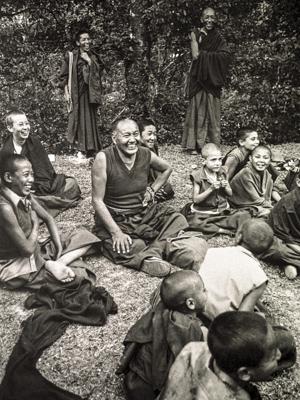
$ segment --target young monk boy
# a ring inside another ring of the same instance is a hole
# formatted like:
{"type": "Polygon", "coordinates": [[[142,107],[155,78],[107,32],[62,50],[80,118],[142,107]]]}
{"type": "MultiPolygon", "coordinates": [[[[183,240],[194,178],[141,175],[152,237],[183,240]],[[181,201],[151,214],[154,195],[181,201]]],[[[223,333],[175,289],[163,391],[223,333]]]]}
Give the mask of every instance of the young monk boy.
{"type": "MultiPolygon", "coordinates": [[[[141,137],[141,142],[142,146],[147,147],[157,155],[159,155],[159,151],[157,141],[157,130],[154,123],[151,119],[143,119],[138,122],[138,126],[140,131],[141,137]]],[[[154,196],[155,200],[159,202],[168,200],[174,197],[174,191],[170,183],[168,181],[164,186],[157,191],[154,196]]],[[[153,183],[157,177],[157,172],[150,168],[149,177],[149,186],[153,183]]]]}
{"type": "Polygon", "coordinates": [[[31,163],[35,178],[32,189],[38,197],[38,201],[54,216],[58,214],[60,210],[63,210],[77,205],[81,194],[79,187],[75,178],[56,173],[48,157],[48,155],[38,137],[30,134],[30,124],[24,111],[16,110],[7,114],[6,121],[7,128],[10,134],[5,140],[0,153],[0,158],[9,154],[20,154],[26,156],[31,163]]]}
{"type": "MultiPolygon", "coordinates": [[[[277,336],[271,325],[260,315],[250,312],[225,312],[216,317],[209,329],[207,343],[201,342],[192,342],[187,344],[179,354],[171,368],[165,388],[159,399],[164,400],[192,400],[196,399],[223,400],[257,400],[261,399],[258,389],[249,382],[270,380],[273,373],[281,369],[280,362],[281,354],[277,336]]],[[[295,347],[292,346],[294,352],[290,366],[295,362],[295,347]]]]}
{"type": "Polygon", "coordinates": [[[246,165],[249,159],[249,156],[254,149],[259,145],[259,139],[257,131],[251,127],[243,127],[237,130],[236,138],[238,143],[238,146],[229,151],[224,158],[223,161],[224,166],[227,172],[227,176],[229,181],[246,165]]]}
{"type": "Polygon", "coordinates": [[[193,203],[188,203],[181,212],[186,218],[191,229],[198,230],[204,234],[229,233],[235,232],[239,225],[246,219],[250,218],[249,212],[236,212],[236,210],[230,210],[229,204],[227,200],[232,194],[231,188],[227,178],[227,174],[225,169],[222,165],[222,154],[219,148],[214,143],[207,143],[202,150],[202,155],[204,159],[203,165],[200,169],[193,172],[190,176],[193,186],[193,203]]]}
{"type": "Polygon", "coordinates": [[[273,190],[273,182],[270,174],[267,170],[271,160],[271,151],[267,146],[259,145],[252,152],[249,158],[250,162],[237,174],[234,177],[231,181],[232,195],[230,199],[231,205],[236,208],[251,208],[257,210],[259,216],[268,215],[272,207],[271,199],[273,190]]]}
{"type": "Polygon", "coordinates": [[[67,282],[74,280],[75,275],[85,273],[85,268],[74,270],[69,266],[72,262],[86,254],[93,244],[100,242],[94,235],[85,230],[79,230],[62,242],[58,230],[53,219],[39,204],[31,194],[34,178],[31,163],[23,155],[13,154],[1,158],[0,169],[1,184],[0,191],[0,281],[9,288],[25,288],[38,289],[43,283],[56,281],[67,282]],[[39,219],[44,221],[48,229],[51,239],[45,248],[41,249],[38,242],[39,228],[39,219]]]}
{"type": "Polygon", "coordinates": [[[131,327],[123,343],[126,345],[125,356],[128,367],[125,371],[125,383],[127,398],[131,400],[154,400],[162,388],[168,375],[169,369],[177,355],[186,344],[191,341],[203,341],[203,330],[206,331],[201,322],[197,317],[197,313],[203,311],[206,300],[206,292],[202,281],[198,273],[193,271],[178,271],[163,279],[160,290],[161,301],[155,309],[146,313],[131,327]]]}
{"type": "Polygon", "coordinates": [[[220,150],[214,143],[207,143],[202,150],[202,155],[204,159],[203,165],[200,169],[193,172],[190,177],[193,184],[193,202],[190,209],[194,212],[198,212],[203,214],[212,215],[219,214],[230,206],[229,205],[226,198],[232,194],[231,188],[227,179],[227,175],[225,170],[222,166],[222,155],[220,150]]]}

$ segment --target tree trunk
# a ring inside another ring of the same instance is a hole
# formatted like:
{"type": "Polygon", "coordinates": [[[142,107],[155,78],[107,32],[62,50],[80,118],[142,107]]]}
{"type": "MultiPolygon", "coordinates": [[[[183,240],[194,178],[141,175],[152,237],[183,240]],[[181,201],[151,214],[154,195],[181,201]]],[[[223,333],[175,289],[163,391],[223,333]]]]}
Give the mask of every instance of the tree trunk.
{"type": "Polygon", "coordinates": [[[132,54],[124,63],[125,68],[126,94],[125,100],[132,117],[148,116],[149,112],[148,100],[149,82],[150,67],[149,66],[151,46],[150,37],[147,31],[147,27],[143,21],[142,15],[142,11],[146,5],[147,1],[135,0],[131,0],[130,13],[130,20],[132,43],[129,50],[132,54]]]}

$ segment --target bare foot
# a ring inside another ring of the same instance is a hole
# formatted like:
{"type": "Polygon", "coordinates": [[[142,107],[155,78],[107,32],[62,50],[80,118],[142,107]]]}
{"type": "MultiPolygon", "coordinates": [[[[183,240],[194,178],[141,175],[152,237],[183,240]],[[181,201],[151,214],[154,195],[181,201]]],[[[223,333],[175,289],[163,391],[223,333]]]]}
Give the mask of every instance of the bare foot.
{"type": "Polygon", "coordinates": [[[75,274],[73,270],[69,267],[62,263],[58,261],[47,260],[45,264],[45,267],[56,279],[65,283],[72,281],[75,278],[75,274]]]}

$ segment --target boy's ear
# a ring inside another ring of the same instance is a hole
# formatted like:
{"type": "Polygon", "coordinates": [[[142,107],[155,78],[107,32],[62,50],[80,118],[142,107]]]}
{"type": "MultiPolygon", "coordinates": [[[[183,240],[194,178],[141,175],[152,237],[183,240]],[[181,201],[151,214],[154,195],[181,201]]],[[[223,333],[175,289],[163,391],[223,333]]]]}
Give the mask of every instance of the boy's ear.
{"type": "Polygon", "coordinates": [[[116,143],[116,138],[115,140],[116,136],[116,133],[113,133],[112,136],[112,141],[115,145],[116,143]]]}
{"type": "Polygon", "coordinates": [[[8,183],[11,183],[12,181],[12,176],[10,172],[5,172],[4,175],[4,181],[8,183]]]}
{"type": "Polygon", "coordinates": [[[186,306],[189,310],[194,311],[196,306],[195,303],[194,299],[192,298],[187,298],[185,301],[186,306]]]}
{"type": "Polygon", "coordinates": [[[249,382],[251,379],[251,373],[247,367],[240,367],[237,371],[237,375],[239,379],[240,380],[245,382],[249,382]]]}
{"type": "Polygon", "coordinates": [[[300,178],[299,176],[296,180],[296,183],[297,187],[300,187],[300,178]]]}
{"type": "Polygon", "coordinates": [[[8,126],[7,124],[7,128],[10,133],[13,133],[13,126],[8,126]]]}

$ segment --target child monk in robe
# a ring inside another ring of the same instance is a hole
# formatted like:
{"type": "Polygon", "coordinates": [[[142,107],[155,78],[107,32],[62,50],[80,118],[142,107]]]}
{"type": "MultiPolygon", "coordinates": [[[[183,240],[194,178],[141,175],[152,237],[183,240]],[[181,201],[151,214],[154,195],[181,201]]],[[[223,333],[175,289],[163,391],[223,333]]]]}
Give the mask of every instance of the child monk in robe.
{"type": "Polygon", "coordinates": [[[18,154],[12,154],[1,158],[0,171],[1,184],[0,191],[0,282],[10,289],[22,288],[39,289],[43,284],[59,281],[65,283],[72,281],[77,276],[88,277],[86,269],[74,267],[73,262],[86,254],[91,248],[93,244],[99,243],[99,239],[85,229],[80,229],[67,237],[61,238],[53,217],[30,195],[34,178],[31,164],[26,157],[18,154]],[[43,221],[48,229],[50,236],[46,244],[39,246],[39,220],[43,221]]]}
{"type": "Polygon", "coordinates": [[[267,381],[273,379],[273,374],[294,364],[296,359],[296,350],[294,338],[287,332],[272,327],[262,316],[252,312],[240,312],[227,311],[216,317],[209,328],[207,342],[192,342],[187,344],[179,354],[171,368],[166,385],[158,399],[163,400],[249,400],[262,400],[257,387],[249,382],[267,381]],[[284,362],[283,357],[289,360],[284,362]]]}
{"type": "Polygon", "coordinates": [[[207,143],[202,150],[203,164],[199,169],[192,172],[190,178],[193,184],[193,203],[188,203],[181,211],[188,221],[190,229],[200,231],[208,236],[218,233],[222,233],[231,234],[235,232],[240,224],[246,219],[250,218],[249,212],[240,212],[230,209],[228,200],[232,194],[232,190],[227,178],[227,174],[226,170],[222,165],[222,154],[219,148],[214,143],[207,143]]]}
{"type": "Polygon", "coordinates": [[[232,207],[239,208],[253,209],[257,211],[257,216],[268,215],[272,207],[271,199],[273,190],[273,183],[271,175],[267,170],[268,167],[271,161],[271,151],[267,146],[259,145],[252,152],[249,158],[249,162],[231,181],[232,195],[229,201],[232,207]]]}
{"type": "Polygon", "coordinates": [[[125,354],[126,362],[118,373],[125,372],[125,385],[128,398],[132,400],[154,400],[157,396],[165,383],[170,368],[175,358],[184,346],[191,341],[203,341],[206,329],[197,317],[197,313],[203,311],[206,300],[206,292],[202,280],[197,272],[188,270],[175,272],[163,280],[160,290],[161,301],[156,308],[146,313],[131,327],[124,341],[126,347],[125,354]]]}

